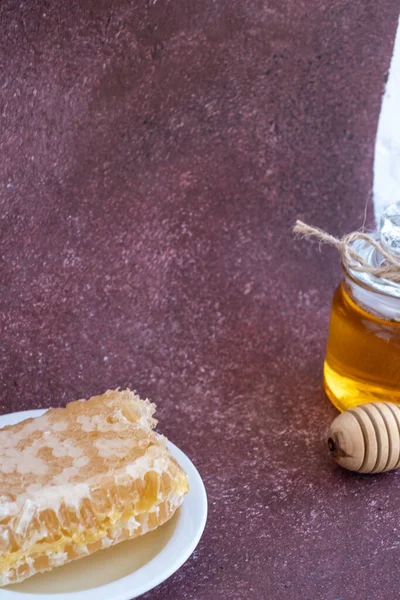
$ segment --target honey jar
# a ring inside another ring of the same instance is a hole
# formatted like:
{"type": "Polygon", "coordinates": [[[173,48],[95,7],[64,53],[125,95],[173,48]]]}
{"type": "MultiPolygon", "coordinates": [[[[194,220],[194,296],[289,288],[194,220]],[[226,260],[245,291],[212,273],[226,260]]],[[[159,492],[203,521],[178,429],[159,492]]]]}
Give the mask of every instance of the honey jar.
{"type": "Polygon", "coordinates": [[[371,235],[371,239],[379,241],[379,245],[369,243],[365,237],[351,241],[354,250],[362,259],[365,269],[356,269],[343,261],[343,278],[335,292],[332,305],[330,325],[324,369],[324,384],[327,395],[340,412],[361,404],[379,401],[388,401],[400,404],[400,279],[396,276],[390,279],[375,275],[387,259],[379,252],[379,246],[400,261],[400,202],[388,207],[382,216],[379,231],[371,235]]]}

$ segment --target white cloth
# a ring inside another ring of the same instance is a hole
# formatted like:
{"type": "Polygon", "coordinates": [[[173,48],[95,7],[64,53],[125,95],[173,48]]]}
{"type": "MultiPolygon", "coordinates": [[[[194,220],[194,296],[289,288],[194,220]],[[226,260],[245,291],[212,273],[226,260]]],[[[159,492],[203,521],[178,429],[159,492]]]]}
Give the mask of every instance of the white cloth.
{"type": "Polygon", "coordinates": [[[375,149],[374,168],[374,178],[373,193],[376,219],[378,223],[383,209],[394,202],[400,202],[400,23],[399,23],[388,80],[383,98],[382,107],[379,122],[375,149]]]}

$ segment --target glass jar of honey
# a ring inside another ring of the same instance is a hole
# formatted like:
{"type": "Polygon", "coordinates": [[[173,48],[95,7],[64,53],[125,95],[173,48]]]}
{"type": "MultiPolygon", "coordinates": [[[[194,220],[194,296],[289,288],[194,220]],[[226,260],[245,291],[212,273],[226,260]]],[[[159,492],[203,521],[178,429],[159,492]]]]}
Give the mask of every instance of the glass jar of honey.
{"type": "MultiPolygon", "coordinates": [[[[328,396],[335,406],[342,411],[363,403],[378,401],[390,401],[400,404],[400,284],[362,271],[357,271],[349,267],[343,266],[344,276],[334,294],[324,371],[324,385],[328,396]]],[[[379,239],[382,247],[400,258],[400,202],[389,207],[382,216],[379,233],[372,234],[375,239],[379,239]]],[[[385,260],[378,250],[366,241],[361,239],[354,241],[354,248],[368,265],[376,267],[383,264],[385,260]]]]}

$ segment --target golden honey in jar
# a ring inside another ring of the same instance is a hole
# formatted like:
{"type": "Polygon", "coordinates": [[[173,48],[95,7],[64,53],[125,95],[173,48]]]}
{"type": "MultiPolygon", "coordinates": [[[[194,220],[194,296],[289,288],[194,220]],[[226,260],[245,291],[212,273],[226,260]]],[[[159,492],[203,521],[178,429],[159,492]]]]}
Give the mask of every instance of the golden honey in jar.
{"type": "MultiPolygon", "coordinates": [[[[324,370],[324,382],[326,391],[330,399],[341,412],[362,403],[376,401],[391,401],[400,404],[400,284],[373,276],[369,273],[357,271],[344,267],[344,276],[334,295],[332,306],[330,328],[324,370]]],[[[400,202],[389,207],[382,216],[380,232],[380,241],[386,250],[400,255],[400,202]]],[[[354,247],[370,265],[379,266],[385,260],[374,247],[364,240],[355,240],[354,247]]]]}

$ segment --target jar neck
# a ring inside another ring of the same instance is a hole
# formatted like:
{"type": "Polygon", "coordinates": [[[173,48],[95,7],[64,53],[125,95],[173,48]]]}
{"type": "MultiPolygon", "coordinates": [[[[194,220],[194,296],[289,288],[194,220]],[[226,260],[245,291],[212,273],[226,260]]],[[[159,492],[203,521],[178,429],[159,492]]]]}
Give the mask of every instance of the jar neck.
{"type": "Polygon", "coordinates": [[[386,320],[400,322],[400,298],[390,296],[361,285],[345,272],[344,275],[343,284],[347,292],[359,306],[369,313],[386,320]]]}

